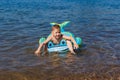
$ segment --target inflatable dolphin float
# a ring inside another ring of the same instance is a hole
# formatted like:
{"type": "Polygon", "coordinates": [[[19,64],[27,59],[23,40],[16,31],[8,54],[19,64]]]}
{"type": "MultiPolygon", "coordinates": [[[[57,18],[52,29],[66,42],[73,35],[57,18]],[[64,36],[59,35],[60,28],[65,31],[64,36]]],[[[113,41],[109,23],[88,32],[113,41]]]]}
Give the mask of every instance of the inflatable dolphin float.
{"type": "MultiPolygon", "coordinates": [[[[49,52],[64,52],[69,50],[67,46],[66,40],[64,39],[62,39],[59,44],[55,44],[51,42],[53,41],[49,41],[47,45],[48,51],[49,52]]],[[[71,33],[64,30],[64,26],[65,28],[70,22],[71,21],[66,21],[60,24],[52,22],[54,23],[50,23],[51,26],[56,25],[56,24],[60,26],[61,32],[61,34],[68,36],[72,36],[75,40],[76,42],[79,46],[79,48],[82,44],[82,39],[80,37],[76,37],[71,33]]],[[[39,39],[39,44],[43,43],[46,39],[47,38],[43,37],[39,39]]],[[[51,35],[51,34],[50,33],[50,35],[51,35]]]]}

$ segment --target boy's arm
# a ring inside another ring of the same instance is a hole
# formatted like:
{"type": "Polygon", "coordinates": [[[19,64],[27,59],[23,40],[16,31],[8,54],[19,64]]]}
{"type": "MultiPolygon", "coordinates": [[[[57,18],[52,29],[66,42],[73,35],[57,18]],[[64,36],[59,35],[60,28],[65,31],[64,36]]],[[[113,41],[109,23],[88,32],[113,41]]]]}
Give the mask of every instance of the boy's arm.
{"type": "Polygon", "coordinates": [[[41,44],[39,44],[39,46],[35,52],[35,53],[37,56],[42,52],[40,51],[43,45],[43,43],[41,44]]]}
{"type": "Polygon", "coordinates": [[[35,53],[38,57],[38,53],[39,54],[42,52],[40,51],[43,46],[44,45],[45,45],[51,40],[51,36],[49,36],[43,43],[39,44],[39,46],[37,50],[36,49],[35,53]]]}
{"type": "Polygon", "coordinates": [[[51,39],[51,36],[49,36],[43,43],[39,44],[39,46],[37,50],[41,50],[42,46],[47,44],[51,39]]]}
{"type": "Polygon", "coordinates": [[[51,40],[52,36],[50,36],[42,43],[45,44],[46,44],[51,40]]]}
{"type": "Polygon", "coordinates": [[[78,48],[78,46],[74,38],[70,36],[65,36],[64,34],[63,38],[67,40],[71,40],[73,42],[74,46],[74,47],[78,48]]]}

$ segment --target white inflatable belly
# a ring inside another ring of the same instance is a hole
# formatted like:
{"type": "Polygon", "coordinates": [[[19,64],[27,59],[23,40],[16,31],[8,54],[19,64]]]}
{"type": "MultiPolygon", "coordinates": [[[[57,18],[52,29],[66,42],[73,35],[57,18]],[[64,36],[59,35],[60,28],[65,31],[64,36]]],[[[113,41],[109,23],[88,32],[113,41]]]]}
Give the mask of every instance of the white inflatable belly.
{"type": "Polygon", "coordinates": [[[48,48],[49,53],[50,52],[59,52],[68,51],[68,47],[66,46],[58,46],[60,47],[56,47],[48,48]]]}

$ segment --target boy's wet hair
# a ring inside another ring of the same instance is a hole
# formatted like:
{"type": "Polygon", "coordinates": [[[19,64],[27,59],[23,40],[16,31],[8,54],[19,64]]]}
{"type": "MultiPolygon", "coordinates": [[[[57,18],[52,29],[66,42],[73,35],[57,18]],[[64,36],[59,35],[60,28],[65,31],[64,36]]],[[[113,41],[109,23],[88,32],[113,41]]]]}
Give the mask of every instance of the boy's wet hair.
{"type": "Polygon", "coordinates": [[[60,26],[57,24],[52,26],[52,31],[55,29],[59,29],[60,31],[60,26]]]}

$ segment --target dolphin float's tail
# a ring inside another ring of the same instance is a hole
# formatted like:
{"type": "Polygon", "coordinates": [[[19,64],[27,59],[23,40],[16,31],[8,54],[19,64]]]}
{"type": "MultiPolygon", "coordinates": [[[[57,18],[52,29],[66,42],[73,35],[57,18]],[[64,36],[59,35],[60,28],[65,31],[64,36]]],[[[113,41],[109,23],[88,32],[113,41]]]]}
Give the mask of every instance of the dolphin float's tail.
{"type": "Polygon", "coordinates": [[[59,24],[54,22],[50,23],[51,26],[55,25],[59,25],[61,29],[61,32],[64,32],[64,27],[68,25],[70,22],[71,21],[64,21],[63,23],[59,24]]]}

